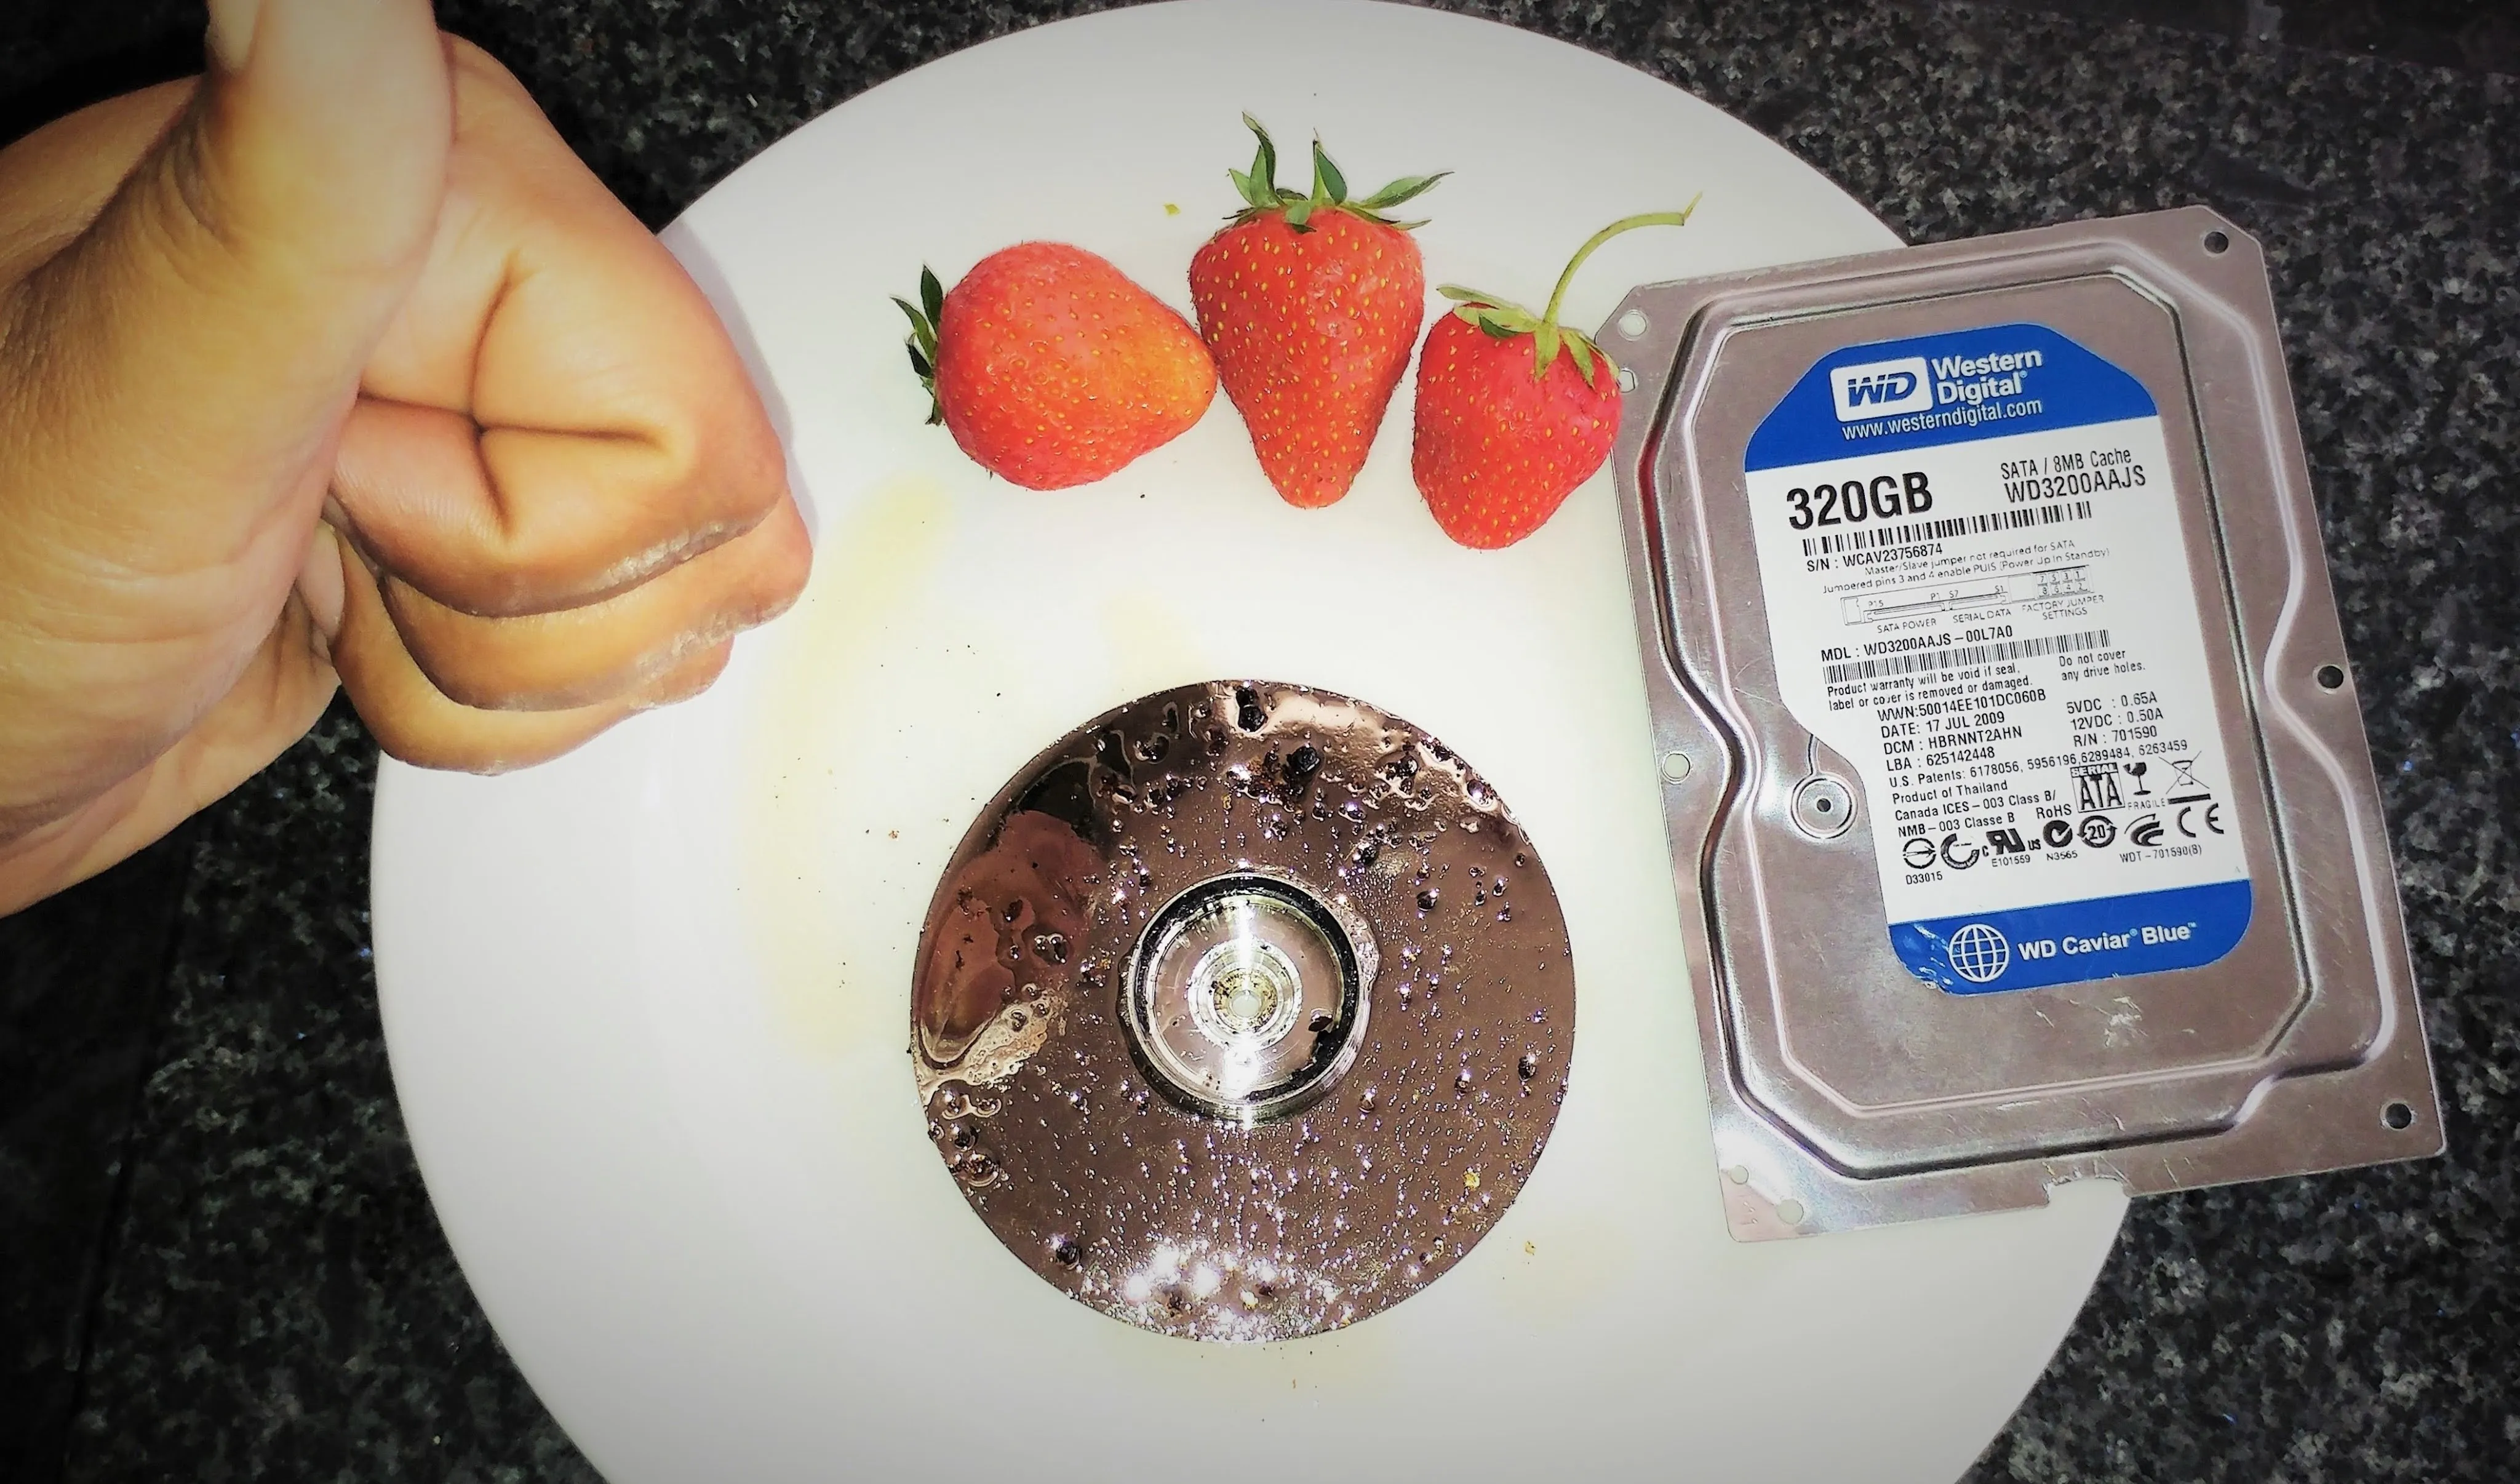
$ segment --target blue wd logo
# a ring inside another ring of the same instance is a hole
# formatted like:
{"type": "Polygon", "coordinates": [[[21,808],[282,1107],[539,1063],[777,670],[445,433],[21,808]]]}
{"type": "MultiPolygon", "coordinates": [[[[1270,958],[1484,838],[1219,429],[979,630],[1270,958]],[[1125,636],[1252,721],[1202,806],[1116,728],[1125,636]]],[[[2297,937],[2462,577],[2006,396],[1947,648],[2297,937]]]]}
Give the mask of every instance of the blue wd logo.
{"type": "Polygon", "coordinates": [[[2243,879],[2073,902],[2036,904],[1958,917],[1888,924],[1892,949],[1915,975],[1949,993],[1966,995],[2018,990],[2192,967],[2216,962],[2239,941],[2252,916],[2251,882],[2243,879]]]}
{"type": "Polygon", "coordinates": [[[1934,403],[1927,363],[1921,356],[1833,368],[1828,374],[1838,421],[1849,422],[1873,417],[1930,410],[1934,403]]]}

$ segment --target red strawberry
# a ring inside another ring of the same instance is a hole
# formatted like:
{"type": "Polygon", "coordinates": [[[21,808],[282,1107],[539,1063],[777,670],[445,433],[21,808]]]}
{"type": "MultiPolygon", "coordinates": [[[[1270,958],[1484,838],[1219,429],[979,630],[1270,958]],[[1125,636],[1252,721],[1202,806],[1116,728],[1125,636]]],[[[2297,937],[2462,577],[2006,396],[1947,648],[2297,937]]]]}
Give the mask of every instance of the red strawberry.
{"type": "Polygon", "coordinates": [[[1380,213],[1429,189],[1442,175],[1405,177],[1359,201],[1349,202],[1345,181],[1316,141],[1313,193],[1303,197],[1275,185],[1275,147],[1260,123],[1243,116],[1260,141],[1251,173],[1229,171],[1248,205],[1196,252],[1189,276],[1200,332],[1213,352],[1227,394],[1243,417],[1263,471],[1284,499],[1300,508],[1327,506],[1344,496],[1364,461],[1411,352],[1424,310],[1422,258],[1408,229],[1423,223],[1393,223],[1380,213]]]}
{"type": "Polygon", "coordinates": [[[1458,543],[1482,550],[1508,546],[1535,532],[1604,461],[1618,431],[1620,405],[1616,367],[1590,338],[1556,324],[1559,305],[1577,268],[1605,241],[1636,226],[1686,224],[1690,209],[1627,217],[1589,240],[1563,271],[1543,316],[1492,295],[1449,285],[1439,291],[1460,306],[1436,320],[1419,354],[1412,473],[1438,524],[1458,543]]]}
{"type": "Polygon", "coordinates": [[[922,307],[894,299],[911,319],[910,360],[932,394],[930,424],[942,422],[965,452],[983,467],[1027,489],[1057,489],[1101,479],[1187,430],[1204,412],[1215,394],[1216,371],[1201,341],[1184,318],[1096,254],[1062,244],[1034,242],[1005,248],[983,259],[947,294],[929,271],[922,270],[922,307]]]}

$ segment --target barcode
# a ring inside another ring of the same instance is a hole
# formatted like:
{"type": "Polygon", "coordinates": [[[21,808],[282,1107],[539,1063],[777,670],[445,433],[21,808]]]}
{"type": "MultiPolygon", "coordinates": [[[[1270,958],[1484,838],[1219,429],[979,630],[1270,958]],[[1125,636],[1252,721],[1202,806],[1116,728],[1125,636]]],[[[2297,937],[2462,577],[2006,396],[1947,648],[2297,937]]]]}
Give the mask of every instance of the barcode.
{"type": "Polygon", "coordinates": [[[2073,653],[2107,647],[2110,631],[2102,629],[2041,638],[1955,648],[1920,650],[1878,658],[1826,664],[1823,668],[1825,683],[1831,685],[2051,654],[2073,653]]]}
{"type": "Polygon", "coordinates": [[[2068,504],[2029,507],[1974,516],[1906,523],[1901,525],[1802,538],[1804,556],[1808,557],[1911,544],[1958,536],[2011,530],[2088,518],[2092,515],[2092,502],[2085,499],[2068,504]]]}

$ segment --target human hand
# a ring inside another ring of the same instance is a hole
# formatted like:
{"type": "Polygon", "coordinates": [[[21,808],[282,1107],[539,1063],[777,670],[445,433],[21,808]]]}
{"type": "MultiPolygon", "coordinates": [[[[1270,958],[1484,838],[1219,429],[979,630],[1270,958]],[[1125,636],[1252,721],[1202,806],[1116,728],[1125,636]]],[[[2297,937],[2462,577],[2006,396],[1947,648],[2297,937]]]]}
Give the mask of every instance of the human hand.
{"type": "Polygon", "coordinates": [[[0,913],[110,866],[259,769],[313,723],[338,680],[388,752],[428,765],[496,771],[555,756],[637,710],[694,694],[723,667],[734,635],[792,602],[811,559],[776,439],[726,336],[678,265],[576,162],[516,81],[478,50],[436,34],[426,0],[212,0],[208,74],[84,110],[0,153],[0,913]]]}

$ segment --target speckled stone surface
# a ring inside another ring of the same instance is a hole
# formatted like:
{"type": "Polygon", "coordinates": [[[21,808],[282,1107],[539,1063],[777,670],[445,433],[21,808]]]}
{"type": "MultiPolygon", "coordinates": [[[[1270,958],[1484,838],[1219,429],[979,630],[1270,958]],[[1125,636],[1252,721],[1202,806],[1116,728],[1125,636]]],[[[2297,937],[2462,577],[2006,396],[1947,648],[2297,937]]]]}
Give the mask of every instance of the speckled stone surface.
{"type": "Polygon", "coordinates": [[[119,1228],[120,1161],[140,1083],[156,1054],[154,1030],[196,834],[188,829],[159,842],[115,871],[0,922],[0,1481],[20,1478],[34,1461],[59,1458],[77,1400],[93,1303],[110,1235],[119,1228]]]}
{"type": "MultiPolygon", "coordinates": [[[[1606,52],[1708,97],[1778,137],[1918,242],[2196,201],[2219,205],[2267,245],[2359,689],[2389,810],[2453,1150],[2446,1160],[2138,1202],[2089,1305],[2049,1371],[1970,1476],[1975,1483],[2507,1481],[2520,1454],[2520,1174],[2513,1152],[2520,1059],[2520,892],[2512,874],[2520,788],[2520,82],[2253,39],[2348,27],[2368,7],[2221,5],[2185,30],[2122,22],[2137,0],[2057,5],[2078,15],[1941,4],[1467,0],[1462,7],[1606,52]]],[[[503,1356],[442,1243],[395,1115],[366,955],[365,827],[373,749],[341,714],[201,824],[88,1343],[82,1401],[60,1475],[69,1478],[585,1480],[593,1477],[503,1356]]],[[[657,223],[772,139],[878,80],[967,43],[1082,6],[606,0],[449,0],[442,17],[517,67],[605,180],[657,223]]],[[[17,94],[109,55],[159,67],[182,7],[107,3],[31,36],[51,52],[0,44],[0,89],[17,94]]],[[[2501,11],[2436,0],[2428,33],[2469,37],[2453,60],[2493,64],[2501,11]]]]}

